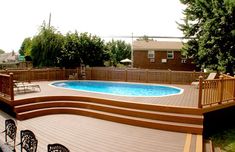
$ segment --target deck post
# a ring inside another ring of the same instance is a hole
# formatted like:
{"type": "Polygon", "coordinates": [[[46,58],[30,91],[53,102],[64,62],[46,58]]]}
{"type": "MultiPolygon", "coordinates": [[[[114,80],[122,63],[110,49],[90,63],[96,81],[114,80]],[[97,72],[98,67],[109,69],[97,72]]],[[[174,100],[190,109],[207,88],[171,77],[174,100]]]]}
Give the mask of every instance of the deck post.
{"type": "Polygon", "coordinates": [[[10,96],[11,101],[14,101],[14,94],[13,81],[13,73],[8,74],[10,75],[9,82],[10,96]]]}
{"type": "Polygon", "coordinates": [[[219,77],[220,80],[219,83],[220,90],[219,95],[219,104],[221,104],[223,100],[224,84],[224,78],[221,74],[219,77]]]}
{"type": "Polygon", "coordinates": [[[198,103],[198,108],[202,108],[202,95],[203,81],[203,76],[199,76],[199,90],[198,103]]]}

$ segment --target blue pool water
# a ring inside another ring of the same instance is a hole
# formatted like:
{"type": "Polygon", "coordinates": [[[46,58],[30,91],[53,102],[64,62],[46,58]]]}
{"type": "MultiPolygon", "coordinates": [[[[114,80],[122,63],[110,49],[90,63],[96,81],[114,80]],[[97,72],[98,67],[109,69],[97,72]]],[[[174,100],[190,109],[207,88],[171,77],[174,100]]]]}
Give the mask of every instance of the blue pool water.
{"type": "Polygon", "coordinates": [[[63,82],[55,82],[51,84],[53,86],[81,91],[85,91],[102,93],[115,95],[126,96],[148,97],[155,97],[173,95],[182,93],[183,89],[178,89],[180,88],[166,86],[160,85],[147,85],[143,84],[125,83],[113,82],[93,81],[65,81],[63,82]]]}

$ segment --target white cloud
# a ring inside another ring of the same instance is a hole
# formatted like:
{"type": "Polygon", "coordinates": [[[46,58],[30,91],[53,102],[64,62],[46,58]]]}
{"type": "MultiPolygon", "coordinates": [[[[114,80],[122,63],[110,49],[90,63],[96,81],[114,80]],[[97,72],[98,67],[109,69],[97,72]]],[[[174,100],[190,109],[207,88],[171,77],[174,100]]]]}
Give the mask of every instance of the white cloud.
{"type": "Polygon", "coordinates": [[[34,36],[38,31],[38,29],[44,20],[48,21],[49,13],[52,12],[52,25],[63,33],[76,30],[79,32],[87,32],[101,36],[108,36],[112,35],[116,36],[125,35],[131,35],[132,32],[135,35],[176,36],[182,36],[182,32],[177,29],[176,21],[179,21],[182,16],[182,11],[183,7],[178,0],[102,0],[19,0],[0,0],[0,19],[1,23],[0,30],[0,48],[6,51],[16,50],[17,52],[24,38],[34,36]]]}

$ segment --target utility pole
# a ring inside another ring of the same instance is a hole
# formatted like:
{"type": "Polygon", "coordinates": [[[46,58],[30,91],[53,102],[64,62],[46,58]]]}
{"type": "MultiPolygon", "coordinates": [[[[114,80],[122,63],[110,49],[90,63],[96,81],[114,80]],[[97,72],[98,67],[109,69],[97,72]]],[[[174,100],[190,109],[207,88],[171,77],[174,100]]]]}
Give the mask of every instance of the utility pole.
{"type": "Polygon", "coordinates": [[[51,12],[49,15],[49,24],[48,25],[50,29],[51,23],[51,12]]]}

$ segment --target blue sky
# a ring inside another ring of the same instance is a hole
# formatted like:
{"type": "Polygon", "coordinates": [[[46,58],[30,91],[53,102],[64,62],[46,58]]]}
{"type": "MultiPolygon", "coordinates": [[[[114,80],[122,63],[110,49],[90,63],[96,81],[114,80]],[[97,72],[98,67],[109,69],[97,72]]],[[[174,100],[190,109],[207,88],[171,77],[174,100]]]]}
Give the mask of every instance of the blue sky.
{"type": "Polygon", "coordinates": [[[0,18],[1,22],[0,27],[0,48],[7,52],[9,52],[13,50],[18,51],[24,38],[28,37],[32,37],[37,34],[39,28],[45,19],[48,23],[49,14],[52,14],[51,24],[62,33],[64,34],[69,31],[88,32],[102,37],[111,36],[125,36],[138,35],[165,36],[182,36],[182,32],[177,27],[176,21],[181,22],[179,21],[183,18],[182,11],[184,7],[178,0],[19,0],[0,0],[0,18]]]}

